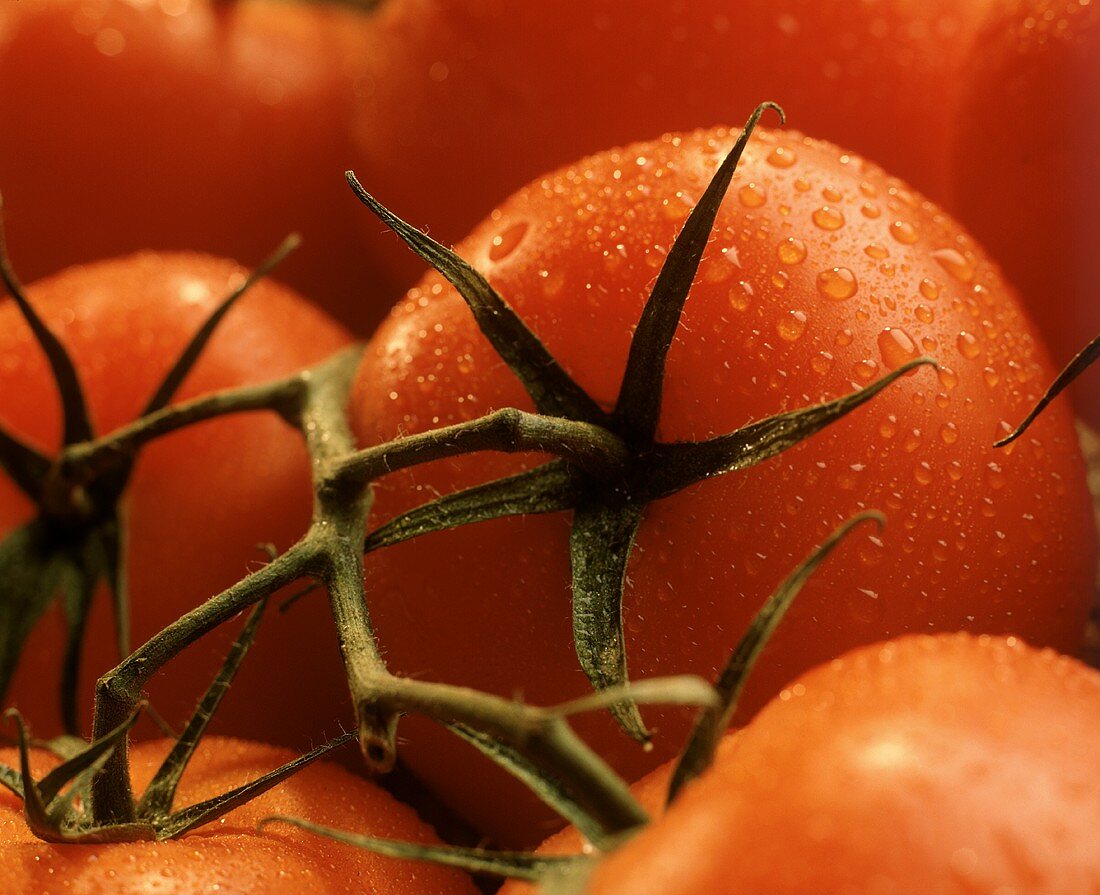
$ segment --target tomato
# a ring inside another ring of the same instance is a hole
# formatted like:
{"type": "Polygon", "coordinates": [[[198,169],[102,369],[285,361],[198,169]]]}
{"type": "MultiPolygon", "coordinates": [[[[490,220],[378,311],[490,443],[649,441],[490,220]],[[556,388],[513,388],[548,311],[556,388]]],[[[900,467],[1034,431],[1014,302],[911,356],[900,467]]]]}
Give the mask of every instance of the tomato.
{"type": "MultiPolygon", "coordinates": [[[[311,510],[309,466],[300,435],[271,413],[256,413],[208,421],[150,443],[140,455],[123,505],[129,528],[128,567],[134,646],[139,645],[170,622],[268,560],[261,543],[285,549],[308,529],[311,510]]],[[[83,384],[96,431],[103,434],[136,417],[200,324],[246,272],[234,262],[197,254],[146,253],[69,269],[29,287],[30,299],[69,350],[83,384]]],[[[324,595],[304,601],[289,615],[270,612],[221,716],[223,729],[304,748],[335,732],[343,710],[338,695],[344,672],[324,595]],[[327,704],[315,696],[320,687],[335,695],[327,704]],[[272,711],[272,693],[286,711],[272,711]]],[[[323,359],[349,342],[343,329],[292,291],[265,279],[233,306],[178,393],[177,400],[223,388],[275,379],[323,359]]],[[[0,424],[52,454],[61,440],[58,400],[44,357],[11,300],[0,305],[0,424]]],[[[42,736],[56,731],[57,689],[66,630],[59,610],[45,616],[28,643],[8,701],[18,705],[42,736]]],[[[151,683],[152,704],[173,720],[187,716],[219,664],[233,630],[197,644],[151,683]]],[[[79,705],[90,713],[93,681],[118,662],[108,598],[102,593],[95,602],[87,638],[79,705]]],[[[0,479],[0,535],[30,518],[33,507],[5,476],[0,479]]]]}
{"type": "MultiPolygon", "coordinates": [[[[1094,833],[1100,820],[1094,757],[1100,744],[1100,673],[1066,657],[1026,647],[1020,640],[949,635],[907,638],[854,651],[805,675],[769,704],[746,729],[725,738],[712,768],[684,791],[670,810],[596,869],[587,893],[708,893],[894,892],[980,895],[1007,892],[1092,892],[1100,885],[1100,842],[1094,833]]],[[[634,787],[637,795],[653,812],[660,813],[671,767],[664,767],[634,787]]],[[[545,852],[577,853],[581,838],[572,829],[547,842],[545,852]]],[[[502,895],[531,891],[527,886],[508,885],[502,895]]]]}
{"type": "MultiPolygon", "coordinates": [[[[363,184],[407,220],[449,245],[461,238],[496,203],[534,177],[586,154],[665,132],[718,125],[767,98],[783,105],[798,128],[861,152],[936,198],[945,193],[949,129],[971,37],[991,0],[863,0],[673,0],[640,6],[630,0],[393,0],[378,9],[370,88],[362,94],[357,114],[359,151],[354,164],[363,184]]],[[[373,266],[393,272],[406,287],[425,269],[419,260],[393,249],[392,238],[368,219],[367,238],[373,266]]]]}
{"type": "MultiPolygon", "coordinates": [[[[750,143],[721,210],[668,359],[658,437],[663,442],[707,438],[755,420],[850,392],[923,352],[938,357],[941,369],[914,371],[849,417],[778,457],[751,469],[704,482],[648,506],[627,570],[623,612],[628,662],[633,678],[692,671],[712,677],[767,594],[834,528],[859,510],[880,508],[889,520],[884,534],[855,533],[807,586],[757,668],[744,697],[744,718],[800,671],[857,645],[912,631],[1008,632],[1071,652],[1079,646],[1092,591],[1096,537],[1069,408],[1057,403],[1013,451],[994,451],[991,442],[1025,414],[1055,372],[1012,291],[979,247],[943,212],[873,165],[831,145],[791,133],[759,132],[750,143]]],[[[506,298],[569,373],[605,409],[614,403],[641,306],[685,217],[733,139],[719,128],[594,155],[531,184],[505,202],[457,248],[506,298]]],[[[585,693],[589,686],[574,654],[569,615],[569,513],[499,520],[425,537],[368,556],[368,596],[382,646],[395,670],[549,704],[585,693]]],[[[468,419],[505,406],[531,407],[518,381],[491,350],[457,293],[433,274],[411,291],[369,343],[353,395],[353,425],[366,445],[468,419]]],[[[520,820],[518,783],[469,769],[470,756],[427,725],[409,727],[402,756],[446,801],[504,844],[528,842],[553,825],[533,809],[520,820]]],[[[373,526],[436,496],[539,464],[541,457],[496,454],[441,461],[384,477],[378,484],[373,526]]],[[[642,716],[658,731],[653,752],[644,753],[603,716],[578,719],[579,729],[630,780],[676,752],[687,721],[684,711],[646,709],[642,716]]]]}
{"type": "Polygon", "coordinates": [[[381,317],[392,298],[359,262],[357,208],[340,175],[353,159],[349,122],[356,92],[369,74],[369,17],[336,4],[198,0],[135,3],[124,0],[27,0],[0,5],[0,115],[6,136],[0,145],[0,186],[6,201],[12,256],[25,279],[32,280],[70,265],[143,249],[196,249],[245,260],[262,258],[292,230],[303,233],[304,244],[280,275],[344,320],[365,329],[381,317]]]}
{"type": "MultiPolygon", "coordinates": [[[[1100,329],[1100,308],[1094,295],[1100,264],[1093,247],[1100,235],[1100,123],[1093,112],[1100,101],[1100,6],[1077,0],[1009,0],[991,15],[976,45],[968,75],[954,155],[953,208],[1002,265],[1008,278],[1017,286],[1057,359],[1065,363],[1100,329]]],[[[1073,393],[1078,410],[1093,425],[1100,424],[1100,396],[1085,383],[1073,393]]]]}
{"type": "MultiPolygon", "coordinates": [[[[420,842],[437,842],[430,828],[414,812],[376,786],[332,764],[320,762],[307,767],[263,795],[235,809],[210,828],[200,828],[178,840],[90,845],[58,845],[37,840],[26,826],[20,801],[7,790],[0,791],[0,872],[11,895],[68,891],[79,895],[157,893],[293,893],[297,895],[370,891],[384,895],[473,895],[477,891],[466,876],[451,870],[383,858],[283,826],[257,830],[258,821],[275,814],[288,814],[384,837],[420,842]]],[[[213,738],[201,744],[177,792],[176,809],[222,794],[259,776],[295,757],[286,750],[241,740],[213,738]]],[[[150,780],[172,743],[164,740],[140,743],[131,750],[131,770],[139,790],[150,780]]],[[[52,763],[48,755],[38,753],[39,774],[52,763]]],[[[0,761],[17,761],[13,749],[0,750],[0,761]]]]}

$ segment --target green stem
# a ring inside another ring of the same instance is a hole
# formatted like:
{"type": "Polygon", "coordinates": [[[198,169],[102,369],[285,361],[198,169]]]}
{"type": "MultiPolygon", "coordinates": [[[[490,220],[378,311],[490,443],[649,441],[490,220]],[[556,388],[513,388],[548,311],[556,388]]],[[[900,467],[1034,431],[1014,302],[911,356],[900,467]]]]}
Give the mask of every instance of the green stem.
{"type": "Polygon", "coordinates": [[[364,483],[390,472],[431,461],[481,451],[550,453],[568,460],[577,467],[599,478],[620,474],[628,458],[626,447],[616,435],[598,425],[557,417],[548,417],[505,407],[478,419],[415,435],[363,450],[341,461],[331,483],[332,488],[361,487],[364,483]]]}

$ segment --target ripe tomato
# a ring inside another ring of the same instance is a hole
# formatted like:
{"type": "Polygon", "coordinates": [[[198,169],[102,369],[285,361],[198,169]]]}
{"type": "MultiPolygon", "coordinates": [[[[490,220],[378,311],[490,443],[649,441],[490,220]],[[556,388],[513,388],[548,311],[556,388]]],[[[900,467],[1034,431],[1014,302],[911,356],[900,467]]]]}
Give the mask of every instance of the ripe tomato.
{"type": "MultiPolygon", "coordinates": [[[[378,836],[420,842],[436,842],[433,832],[413,811],[376,786],[332,764],[320,762],[310,766],[206,828],[200,828],[178,840],[97,845],[58,845],[35,839],[24,820],[20,801],[7,790],[0,791],[0,871],[9,895],[68,892],[84,895],[136,895],[154,891],[165,895],[216,892],[243,895],[262,893],[305,895],[368,891],[388,895],[473,895],[477,891],[465,875],[452,870],[383,858],[284,826],[257,831],[257,822],[272,814],[289,814],[378,836]]],[[[201,744],[177,792],[176,808],[217,796],[258,777],[294,757],[286,750],[241,740],[213,738],[201,744]]],[[[142,743],[131,750],[131,769],[138,792],[151,778],[172,743],[163,740],[142,743]]],[[[48,755],[37,753],[38,774],[53,764],[48,755]]],[[[0,762],[16,761],[13,749],[0,750],[0,762]]]]}
{"type": "MultiPolygon", "coordinates": [[[[308,528],[311,503],[308,462],[300,436],[272,414],[257,413],[208,421],[149,444],[139,457],[124,504],[129,528],[128,563],[134,646],[140,643],[191,608],[239,579],[266,559],[260,543],[286,549],[308,528]]],[[[31,301],[66,346],[81,377],[96,431],[103,434],[136,417],[195,331],[245,272],[236,263],[203,255],[146,253],[70,269],[29,287],[31,301]]],[[[338,694],[343,671],[324,598],[306,601],[288,617],[271,611],[218,722],[226,729],[304,748],[335,730],[337,700],[322,706],[314,694],[319,686],[338,694]],[[287,710],[272,712],[272,693],[287,710]]],[[[270,281],[261,281],[233,307],[178,393],[177,400],[223,388],[274,379],[323,359],[349,342],[344,330],[293,292],[270,281]]],[[[11,301],[0,304],[0,423],[50,453],[60,441],[58,400],[43,354],[11,301]]],[[[20,707],[40,735],[55,731],[59,665],[66,633],[60,611],[45,617],[28,644],[9,699],[20,707]]],[[[233,631],[197,645],[151,684],[153,704],[170,718],[185,717],[207,685],[233,631]]],[[[108,601],[104,593],[92,613],[79,704],[89,711],[94,680],[118,662],[108,601]]],[[[32,506],[6,477],[0,477],[0,535],[31,517],[32,506]]]]}
{"type": "MultiPolygon", "coordinates": [[[[671,810],[597,868],[587,893],[708,893],[888,892],[987,895],[1004,892],[1059,893],[1095,891],[1100,884],[1100,803],[1095,799],[1100,673],[1066,657],[1026,647],[1016,639],[948,635],[937,637],[910,637],[857,650],[810,672],[776,698],[744,729],[725,738],[712,769],[684,791],[671,810]]],[[[671,769],[668,765],[634,787],[646,807],[660,814],[671,769]]],[[[546,843],[547,853],[579,853],[581,838],[571,829],[546,843]]],[[[509,884],[500,895],[519,895],[529,887],[509,884]]]]}
{"type": "MultiPolygon", "coordinates": [[[[771,589],[842,521],[863,509],[880,508],[890,520],[883,536],[853,535],[808,585],[759,664],[745,695],[745,713],[758,707],[800,671],[856,645],[909,631],[956,630],[1008,632],[1071,652],[1078,647],[1092,592],[1096,536],[1069,409],[1059,404],[1013,452],[994,451],[992,441],[1023,415],[1054,373],[1044,351],[997,269],[954,221],[877,167],[829,144],[786,133],[760,132],[750,143],[718,219],[669,355],[658,437],[664,442],[707,438],[755,420],[849,392],[924,352],[942,364],[905,377],[861,410],[781,456],[745,472],[707,481],[648,507],[626,575],[624,611],[627,658],[634,678],[687,671],[712,676],[771,589]]],[[[581,385],[606,409],[614,402],[641,305],[685,217],[733,139],[727,130],[673,136],[593,156],[538,180],[509,199],[460,246],[581,385]]],[[[395,670],[551,704],[588,690],[570,641],[567,513],[492,522],[421,538],[368,556],[368,592],[380,639],[395,670]]],[[[498,407],[531,407],[518,382],[491,350],[456,292],[434,274],[410,292],[369,344],[353,396],[353,424],[367,445],[475,417],[498,407]]],[[[504,843],[529,842],[546,824],[516,821],[517,784],[473,771],[445,733],[413,726],[403,757],[448,802],[504,843]]],[[[430,464],[381,479],[373,516],[375,525],[436,496],[538,464],[540,457],[480,455],[430,464]]],[[[586,718],[580,729],[631,779],[675,753],[686,724],[683,712],[643,710],[658,732],[655,751],[645,755],[604,717],[586,718]]]]}
{"type": "MultiPolygon", "coordinates": [[[[782,103],[798,128],[861,152],[935,197],[942,195],[947,172],[948,131],[972,33],[990,0],[872,0],[673,0],[640,6],[630,0],[393,0],[377,10],[371,84],[359,103],[356,169],[364,185],[414,225],[427,227],[444,244],[459,240],[491,207],[530,179],[588,153],[677,130],[714,126],[767,98],[782,103]]],[[[383,228],[368,220],[368,246],[374,266],[396,273],[402,287],[412,284],[425,265],[394,248],[383,228]]]]}
{"type": "Polygon", "coordinates": [[[365,328],[380,318],[390,299],[371,304],[371,296],[386,294],[359,261],[357,208],[340,175],[353,159],[349,122],[355,93],[369,72],[368,16],[334,4],[199,0],[135,3],[124,0],[27,0],[0,5],[0,114],[6,136],[0,143],[0,188],[6,200],[12,256],[28,281],[69,265],[144,249],[198,249],[240,259],[262,258],[291,230],[303,233],[304,245],[280,275],[340,317],[365,328]]]}
{"type": "MultiPolygon", "coordinates": [[[[1058,361],[1067,361],[1100,330],[1100,309],[1095,292],[1100,266],[1094,247],[1100,235],[1100,122],[1094,112],[1100,100],[1100,7],[1085,0],[1009,0],[992,15],[977,42],[967,80],[954,156],[953,208],[1000,263],[1011,281],[1017,286],[1058,361]]],[[[1073,392],[1078,409],[1092,425],[1100,424],[1100,394],[1085,383],[1073,392]]]]}

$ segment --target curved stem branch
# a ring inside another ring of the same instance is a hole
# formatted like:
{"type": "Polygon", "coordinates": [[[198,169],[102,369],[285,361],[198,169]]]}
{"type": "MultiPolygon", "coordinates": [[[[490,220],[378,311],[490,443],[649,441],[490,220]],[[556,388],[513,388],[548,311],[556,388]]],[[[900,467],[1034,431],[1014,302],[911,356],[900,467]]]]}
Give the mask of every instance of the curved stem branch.
{"type": "Polygon", "coordinates": [[[479,451],[520,452],[540,452],[556,455],[597,476],[620,473],[627,459],[627,452],[622,440],[601,426],[557,417],[547,417],[511,408],[504,408],[474,420],[403,438],[360,451],[341,461],[332,481],[332,488],[360,487],[372,479],[413,465],[479,451]]]}

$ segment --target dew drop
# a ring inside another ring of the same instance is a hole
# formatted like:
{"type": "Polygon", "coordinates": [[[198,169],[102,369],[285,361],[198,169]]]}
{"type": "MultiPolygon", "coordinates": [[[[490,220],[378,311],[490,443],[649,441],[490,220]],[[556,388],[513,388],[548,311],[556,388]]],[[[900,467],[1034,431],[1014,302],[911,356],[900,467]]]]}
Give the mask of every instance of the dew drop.
{"type": "Polygon", "coordinates": [[[865,254],[877,260],[885,259],[889,254],[888,250],[883,246],[876,243],[871,243],[864,250],[865,254]]]}
{"type": "Polygon", "coordinates": [[[735,311],[744,311],[749,307],[750,303],[751,293],[743,288],[740,282],[738,285],[731,287],[728,293],[729,304],[735,311]]]}
{"type": "Polygon", "coordinates": [[[918,234],[916,228],[909,222],[897,220],[893,222],[890,227],[891,236],[900,243],[908,245],[916,243],[918,239],[918,234]]]}
{"type": "Polygon", "coordinates": [[[870,381],[875,378],[878,368],[878,364],[873,360],[869,359],[865,359],[852,365],[852,370],[854,375],[858,380],[866,382],[870,381]]]}
{"type": "Polygon", "coordinates": [[[1000,381],[1000,376],[994,368],[988,366],[983,369],[983,377],[986,383],[990,387],[994,387],[998,385],[1000,381]]]}
{"type": "Polygon", "coordinates": [[[807,252],[805,243],[800,240],[793,237],[788,237],[778,248],[778,254],[779,258],[783,263],[790,264],[797,264],[802,262],[806,257],[807,252]]]}
{"type": "Polygon", "coordinates": [[[927,485],[931,483],[934,477],[931,467],[926,461],[923,461],[914,468],[914,477],[918,484],[927,485]]]}
{"type": "Polygon", "coordinates": [[[512,254],[519,246],[529,229],[529,222],[523,221],[512,224],[492,239],[489,251],[489,259],[497,263],[512,254]]]}
{"type": "Polygon", "coordinates": [[[895,416],[891,414],[884,419],[880,425],[879,430],[881,436],[887,439],[893,438],[896,434],[897,430],[897,420],[895,416]]]}
{"type": "Polygon", "coordinates": [[[925,324],[930,324],[934,321],[935,317],[934,311],[927,306],[922,304],[917,306],[914,310],[915,317],[921,322],[925,324]]]}
{"type": "Polygon", "coordinates": [[[902,329],[887,327],[879,334],[877,341],[880,354],[888,369],[895,369],[916,358],[919,353],[915,344],[910,336],[902,329]]]}
{"type": "Polygon", "coordinates": [[[842,195],[834,186],[828,186],[822,190],[822,195],[825,200],[832,203],[840,202],[842,195]]]}
{"type": "Polygon", "coordinates": [[[870,219],[876,219],[881,216],[881,209],[878,204],[871,202],[865,202],[861,207],[861,213],[866,217],[870,219]]]}
{"type": "Polygon", "coordinates": [[[838,331],[835,337],[835,344],[842,347],[850,345],[854,339],[854,335],[850,329],[846,328],[838,331]]]}
{"type": "Polygon", "coordinates": [[[850,269],[842,267],[836,267],[820,272],[817,277],[817,288],[822,295],[834,301],[842,301],[850,298],[855,295],[858,290],[858,281],[850,269]]]}
{"type": "Polygon", "coordinates": [[[774,287],[781,290],[785,289],[789,284],[789,275],[783,271],[777,271],[772,275],[771,280],[774,287]]]}
{"type": "Polygon", "coordinates": [[[829,351],[822,351],[811,359],[811,366],[815,373],[822,375],[826,374],[832,367],[834,361],[834,357],[829,351]]]}
{"type": "Polygon", "coordinates": [[[777,146],[768,155],[766,161],[774,167],[785,169],[793,166],[797,162],[797,157],[792,149],[782,146],[777,146]]]}
{"type": "Polygon", "coordinates": [[[946,271],[954,278],[963,282],[970,282],[974,276],[974,269],[972,264],[958,251],[952,248],[945,248],[931,252],[932,256],[940,265],[946,271]]]}
{"type": "Polygon", "coordinates": [[[738,192],[738,196],[742,205],[749,208],[757,208],[763,206],[767,200],[767,196],[763,189],[755,183],[749,183],[741,187],[738,192]]]}
{"type": "Polygon", "coordinates": [[[945,365],[940,365],[938,372],[938,377],[941,384],[949,391],[954,389],[958,384],[958,375],[953,369],[945,365]]]}
{"type": "Polygon", "coordinates": [[[813,222],[822,229],[828,231],[834,231],[839,229],[844,226],[845,222],[844,216],[840,210],[832,206],[827,205],[815,210],[812,215],[813,222]]]}
{"type": "Polygon", "coordinates": [[[797,341],[805,332],[807,319],[806,314],[798,310],[791,310],[776,323],[777,334],[786,341],[791,342],[797,341]]]}
{"type": "Polygon", "coordinates": [[[959,351],[965,358],[972,359],[978,356],[981,352],[981,346],[975,335],[965,331],[961,331],[956,340],[956,344],[959,351]]]}
{"type": "Polygon", "coordinates": [[[947,422],[940,428],[940,434],[942,441],[946,444],[953,444],[958,440],[959,434],[958,427],[952,422],[947,422]]]}
{"type": "Polygon", "coordinates": [[[928,278],[923,278],[919,285],[919,290],[922,296],[929,300],[936,300],[941,292],[939,286],[935,281],[928,278]]]}

